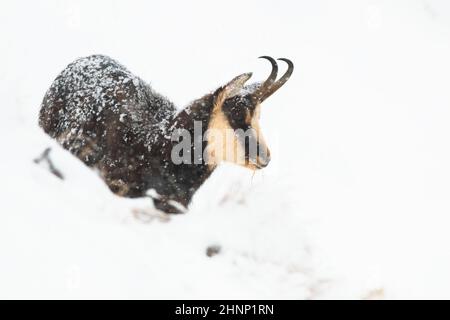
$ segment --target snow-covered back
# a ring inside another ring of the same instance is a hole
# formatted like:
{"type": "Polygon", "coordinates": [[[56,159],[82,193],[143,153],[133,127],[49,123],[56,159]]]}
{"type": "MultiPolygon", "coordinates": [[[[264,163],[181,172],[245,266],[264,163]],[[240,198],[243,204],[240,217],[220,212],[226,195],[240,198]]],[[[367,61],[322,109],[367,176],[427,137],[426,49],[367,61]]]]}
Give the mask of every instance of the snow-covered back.
{"type": "Polygon", "coordinates": [[[45,95],[41,112],[41,126],[47,129],[50,135],[57,138],[62,145],[67,144],[72,152],[76,152],[75,148],[81,149],[86,144],[104,140],[106,135],[106,129],[101,133],[102,137],[97,137],[98,127],[102,128],[106,127],[106,122],[114,122],[115,118],[127,125],[128,135],[136,136],[135,143],[143,143],[148,150],[161,137],[165,136],[168,124],[177,111],[172,102],[156,92],[142,80],[133,74],[118,62],[109,57],[102,55],[92,55],[87,57],[80,58],[70,64],[58,75],[45,95]],[[74,138],[82,142],[77,143],[71,142],[74,138]]]}
{"type": "Polygon", "coordinates": [[[0,1],[0,26],[2,33],[0,56],[1,111],[0,124],[0,177],[0,298],[406,298],[449,298],[450,278],[449,227],[450,221],[450,151],[447,144],[450,136],[450,6],[445,0],[252,1],[231,1],[219,6],[213,1],[182,1],[153,4],[147,1],[64,1],[48,0],[26,2],[0,1]],[[72,60],[98,52],[115,58],[180,107],[245,72],[254,72],[253,80],[265,79],[269,66],[256,57],[263,55],[291,58],[297,68],[288,83],[264,103],[260,123],[273,157],[269,167],[255,174],[233,165],[220,166],[196,194],[189,213],[166,220],[144,216],[134,209],[152,208],[148,201],[114,197],[95,173],[54,142],[36,124],[41,100],[58,73],[72,60]],[[63,182],[32,161],[48,146],[52,146],[51,158],[66,177],[63,182]],[[210,258],[205,254],[210,246],[220,246],[220,252],[210,258]]]}

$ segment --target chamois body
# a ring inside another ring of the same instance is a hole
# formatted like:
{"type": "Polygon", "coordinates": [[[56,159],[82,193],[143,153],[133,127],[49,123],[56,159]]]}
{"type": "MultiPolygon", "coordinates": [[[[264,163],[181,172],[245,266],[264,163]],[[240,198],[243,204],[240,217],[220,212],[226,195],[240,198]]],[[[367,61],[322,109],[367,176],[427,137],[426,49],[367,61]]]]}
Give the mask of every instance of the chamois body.
{"type": "MultiPolygon", "coordinates": [[[[174,130],[183,129],[194,135],[194,121],[201,121],[203,129],[209,128],[213,115],[224,114],[229,118],[233,117],[231,109],[226,114],[220,109],[232,91],[236,97],[236,89],[229,84],[195,101],[179,112],[173,103],[153,90],[150,86],[113,59],[99,54],[79,59],[68,65],[56,78],[43,99],[39,117],[39,124],[49,135],[88,166],[97,170],[104,181],[115,194],[126,197],[146,197],[150,189],[154,189],[158,196],[153,196],[155,207],[170,214],[180,212],[179,207],[173,205],[172,201],[187,207],[193,195],[215,168],[216,164],[207,165],[204,158],[200,163],[190,163],[174,164],[171,160],[171,153],[174,143],[171,138],[174,130]]],[[[250,76],[246,74],[232,85],[239,84],[238,89],[243,89],[243,84],[250,76]]],[[[207,146],[207,141],[202,141],[201,146],[203,151],[207,146]]],[[[193,142],[190,148],[196,148],[193,142]]]]}

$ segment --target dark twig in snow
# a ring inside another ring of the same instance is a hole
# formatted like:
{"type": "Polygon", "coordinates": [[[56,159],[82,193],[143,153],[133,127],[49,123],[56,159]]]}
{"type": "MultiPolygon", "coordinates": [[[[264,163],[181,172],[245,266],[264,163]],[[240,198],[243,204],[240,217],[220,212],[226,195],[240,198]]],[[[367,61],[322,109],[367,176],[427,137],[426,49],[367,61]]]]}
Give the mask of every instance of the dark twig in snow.
{"type": "Polygon", "coordinates": [[[206,250],[206,254],[208,257],[212,257],[220,253],[221,249],[221,246],[217,245],[210,245],[212,246],[208,246],[206,250]]]}
{"type": "Polygon", "coordinates": [[[60,170],[57,169],[50,158],[49,154],[51,150],[51,148],[49,147],[44,150],[44,151],[41,155],[41,156],[33,160],[36,164],[40,164],[43,161],[47,164],[48,168],[49,171],[57,177],[62,180],[64,180],[64,177],[60,170]]]}

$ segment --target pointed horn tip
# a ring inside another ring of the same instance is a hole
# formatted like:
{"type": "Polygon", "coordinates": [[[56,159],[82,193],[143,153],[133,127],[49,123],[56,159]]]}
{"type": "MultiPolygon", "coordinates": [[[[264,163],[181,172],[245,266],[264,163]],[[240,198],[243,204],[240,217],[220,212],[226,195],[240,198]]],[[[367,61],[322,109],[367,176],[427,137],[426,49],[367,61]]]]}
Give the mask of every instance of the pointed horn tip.
{"type": "Polygon", "coordinates": [[[261,56],[259,56],[258,59],[266,59],[270,61],[275,61],[275,59],[269,56],[265,55],[261,56]]]}
{"type": "Polygon", "coordinates": [[[272,67],[272,71],[269,77],[266,81],[270,81],[273,82],[276,78],[278,70],[278,65],[275,59],[269,56],[260,56],[259,58],[265,59],[269,61],[271,63],[272,67]]]}
{"type": "Polygon", "coordinates": [[[277,60],[283,61],[287,63],[289,65],[293,67],[293,62],[290,60],[286,58],[277,58],[277,60]]]}

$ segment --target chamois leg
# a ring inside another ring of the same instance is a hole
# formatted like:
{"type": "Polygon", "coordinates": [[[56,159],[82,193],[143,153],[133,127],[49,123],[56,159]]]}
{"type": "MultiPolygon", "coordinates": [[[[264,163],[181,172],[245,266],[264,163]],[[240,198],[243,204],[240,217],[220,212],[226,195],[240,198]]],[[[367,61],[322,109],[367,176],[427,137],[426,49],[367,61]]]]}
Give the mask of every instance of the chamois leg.
{"type": "Polygon", "coordinates": [[[49,155],[51,148],[49,147],[45,149],[41,155],[33,160],[36,164],[40,164],[41,162],[45,162],[47,165],[48,169],[51,173],[57,177],[62,180],[64,180],[64,177],[60,170],[57,169],[54,165],[49,155]]]}
{"type": "Polygon", "coordinates": [[[168,200],[163,198],[153,198],[155,208],[164,212],[168,214],[180,214],[185,212],[185,211],[171,204],[170,204],[168,200]]]}
{"type": "Polygon", "coordinates": [[[144,223],[151,223],[152,221],[157,220],[161,222],[169,222],[171,217],[167,214],[158,210],[153,209],[155,208],[136,208],[132,210],[132,213],[134,217],[134,218],[144,223]]]}

